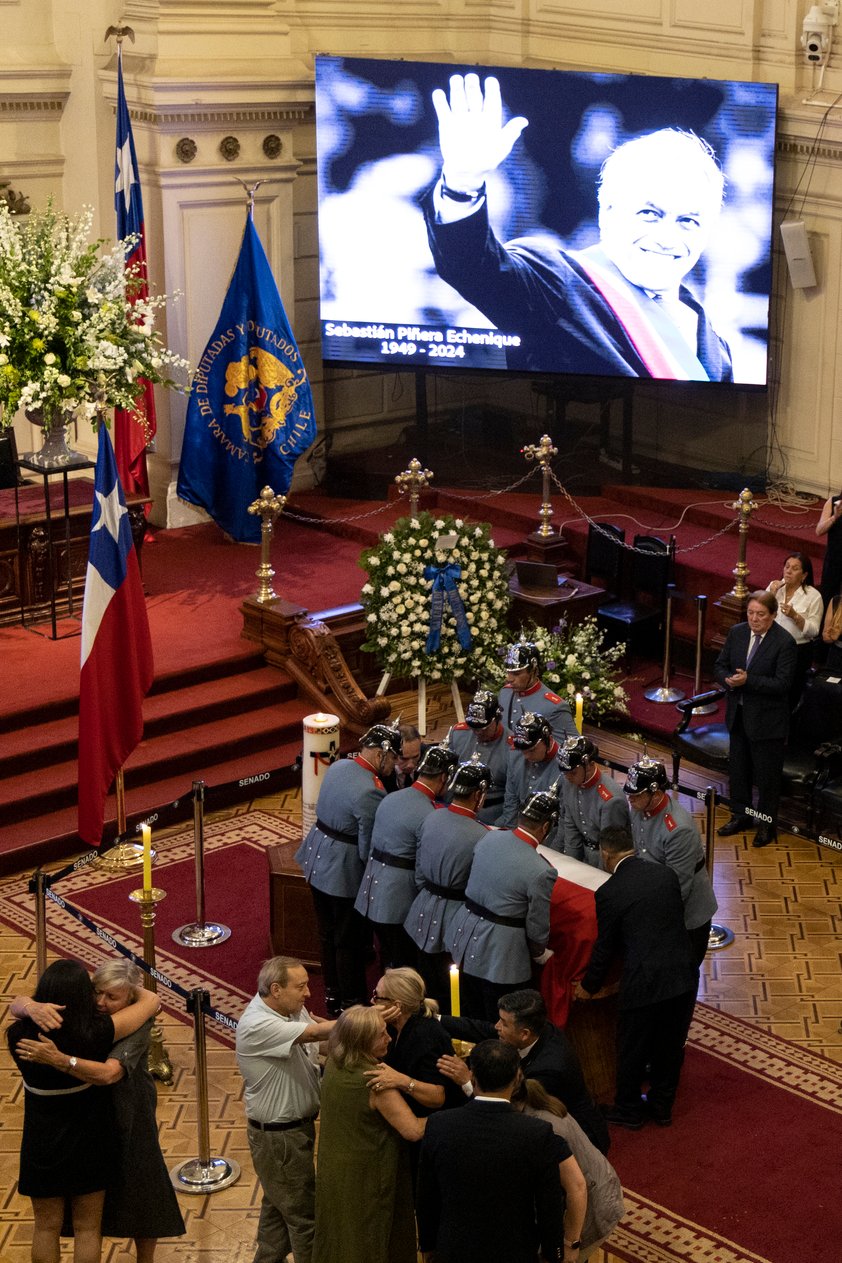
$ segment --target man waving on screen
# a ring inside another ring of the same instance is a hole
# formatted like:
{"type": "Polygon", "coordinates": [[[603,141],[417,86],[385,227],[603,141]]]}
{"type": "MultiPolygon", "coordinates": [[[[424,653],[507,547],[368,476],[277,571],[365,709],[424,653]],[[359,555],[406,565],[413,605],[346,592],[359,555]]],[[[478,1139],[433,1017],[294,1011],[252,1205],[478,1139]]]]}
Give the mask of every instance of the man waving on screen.
{"type": "Polygon", "coordinates": [[[691,132],[668,128],[641,135],[617,147],[604,162],[598,184],[600,242],[583,250],[567,251],[550,234],[523,237],[503,244],[496,239],[488,219],[486,181],[509,155],[529,121],[521,116],[505,121],[499,81],[490,75],[482,86],[477,74],[452,75],[449,96],[439,88],[432,94],[439,125],[443,172],[424,202],[429,237],[438,274],[505,332],[520,335],[520,349],[507,351],[510,368],[685,380],[733,380],[729,346],[714,332],[700,303],[682,282],[700,258],[718,218],[723,198],[724,176],[709,145],[691,132]]]}

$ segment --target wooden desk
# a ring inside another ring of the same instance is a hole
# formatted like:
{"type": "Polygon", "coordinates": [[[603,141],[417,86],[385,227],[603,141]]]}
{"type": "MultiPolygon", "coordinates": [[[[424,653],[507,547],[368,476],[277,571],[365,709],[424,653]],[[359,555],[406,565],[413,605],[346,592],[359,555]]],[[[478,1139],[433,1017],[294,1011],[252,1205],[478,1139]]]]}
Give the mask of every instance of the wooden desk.
{"type": "Polygon", "coordinates": [[[564,619],[569,627],[579,624],[587,617],[595,614],[606,594],[605,590],[576,579],[566,581],[555,591],[524,591],[514,574],[509,584],[512,601],[509,613],[509,625],[517,630],[524,621],[533,621],[538,625],[550,629],[564,619]]]}
{"type": "Polygon", "coordinates": [[[320,971],[320,955],[315,913],[310,889],[294,856],[298,843],[290,842],[269,847],[266,852],[269,866],[270,932],[271,951],[273,955],[285,955],[297,958],[308,968],[320,971]]]}

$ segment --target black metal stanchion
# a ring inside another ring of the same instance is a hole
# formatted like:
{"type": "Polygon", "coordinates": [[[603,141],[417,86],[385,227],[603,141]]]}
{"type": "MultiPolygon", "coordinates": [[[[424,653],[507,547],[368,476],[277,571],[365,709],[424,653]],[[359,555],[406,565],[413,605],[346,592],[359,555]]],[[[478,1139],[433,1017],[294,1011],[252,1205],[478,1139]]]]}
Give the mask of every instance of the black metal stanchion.
{"type": "MultiPolygon", "coordinates": [[[[715,817],[717,795],[715,790],[712,786],[708,786],[705,793],[706,816],[705,823],[705,863],[712,883],[713,882],[714,854],[716,830],[715,817]]],[[[730,945],[734,940],[734,934],[732,930],[714,922],[711,926],[708,943],[708,950],[716,950],[730,945]]]]}
{"type": "Polygon", "coordinates": [[[37,978],[40,979],[47,966],[46,913],[46,874],[40,868],[35,871],[30,882],[30,892],[34,894],[35,904],[35,936],[36,968],[37,978]]]}
{"type": "Polygon", "coordinates": [[[685,696],[684,691],[676,687],[670,687],[671,663],[672,600],[675,586],[671,583],[667,588],[664,640],[664,650],[662,683],[660,687],[649,689],[644,692],[644,697],[648,700],[658,703],[672,703],[682,700],[685,696]]]}
{"type": "Polygon", "coordinates": [[[194,1194],[206,1194],[221,1190],[236,1182],[240,1175],[240,1166],[234,1160],[210,1156],[210,1142],[208,1113],[207,1058],[204,1007],[210,1000],[209,992],[195,988],[190,994],[188,1009],[192,1014],[194,1023],[196,1087],[197,1091],[198,1157],[186,1160],[171,1170],[170,1178],[177,1191],[194,1194]]]}
{"type": "Polygon", "coordinates": [[[173,940],[183,946],[198,948],[215,946],[227,940],[231,934],[231,929],[225,925],[205,922],[204,859],[204,801],[206,785],[203,780],[193,781],[195,864],[197,913],[195,922],[180,927],[172,932],[173,940]]]}
{"type": "MultiPolygon", "coordinates": [[[[708,598],[706,594],[699,594],[695,597],[697,608],[697,620],[695,654],[694,697],[701,693],[701,666],[706,618],[706,611],[708,598]]],[[[693,708],[692,715],[715,713],[717,707],[717,702],[701,704],[693,708]]]]}

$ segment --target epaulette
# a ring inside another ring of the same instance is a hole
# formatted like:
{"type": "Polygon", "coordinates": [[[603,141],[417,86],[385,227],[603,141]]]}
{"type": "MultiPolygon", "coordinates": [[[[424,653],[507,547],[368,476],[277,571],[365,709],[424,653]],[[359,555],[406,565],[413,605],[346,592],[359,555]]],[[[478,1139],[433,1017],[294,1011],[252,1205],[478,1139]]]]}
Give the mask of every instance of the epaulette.
{"type": "Polygon", "coordinates": [[[609,801],[612,797],[611,793],[607,789],[603,783],[599,783],[597,787],[597,791],[600,797],[605,801],[609,801]]]}
{"type": "Polygon", "coordinates": [[[667,828],[670,833],[678,827],[678,826],[676,821],[668,811],[664,816],[664,821],[667,828]]]}
{"type": "Polygon", "coordinates": [[[510,733],[507,738],[507,743],[510,748],[514,750],[514,739],[513,734],[510,733]]]}
{"type": "Polygon", "coordinates": [[[375,788],[385,791],[385,786],[381,779],[375,773],[373,776],[373,780],[375,788]]]}
{"type": "Polygon", "coordinates": [[[453,726],[453,731],[468,731],[468,724],[464,721],[453,726]]]}
{"type": "Polygon", "coordinates": [[[549,691],[544,694],[544,698],[554,704],[561,704],[563,699],[558,695],[549,691]]]}

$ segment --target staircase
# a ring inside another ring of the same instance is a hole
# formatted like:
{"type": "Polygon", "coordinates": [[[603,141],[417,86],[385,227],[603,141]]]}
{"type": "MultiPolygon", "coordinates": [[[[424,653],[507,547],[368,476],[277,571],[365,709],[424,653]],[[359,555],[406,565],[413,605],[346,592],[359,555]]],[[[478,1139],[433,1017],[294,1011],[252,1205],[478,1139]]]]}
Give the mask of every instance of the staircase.
{"type": "MultiPolygon", "coordinates": [[[[189,794],[194,780],[202,779],[211,787],[292,763],[301,748],[301,720],[313,708],[298,696],[297,686],[282,672],[266,665],[261,653],[246,644],[233,656],[157,677],[144,704],[144,738],[125,764],[126,814],[143,813],[189,794]]],[[[21,708],[0,718],[0,876],[30,864],[59,858],[83,846],[76,831],[78,731],[78,696],[70,692],[51,703],[46,720],[44,707],[21,708]]],[[[114,795],[106,803],[106,839],[116,832],[114,795]]]]}

